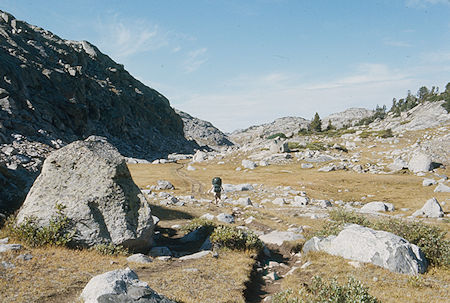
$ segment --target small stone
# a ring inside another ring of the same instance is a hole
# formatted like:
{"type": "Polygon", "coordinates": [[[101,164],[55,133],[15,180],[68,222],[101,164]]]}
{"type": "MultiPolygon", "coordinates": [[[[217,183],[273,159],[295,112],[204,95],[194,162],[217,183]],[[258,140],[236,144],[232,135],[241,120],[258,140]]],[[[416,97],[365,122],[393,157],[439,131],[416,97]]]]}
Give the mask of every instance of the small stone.
{"type": "Polygon", "coordinates": [[[307,262],[303,264],[300,268],[302,269],[306,269],[308,267],[312,264],[310,261],[307,261],[307,262]]]}
{"type": "Polygon", "coordinates": [[[22,254],[16,257],[16,259],[24,261],[28,261],[32,259],[34,257],[29,253],[25,253],[27,254],[22,254]]]}
{"type": "Polygon", "coordinates": [[[141,263],[151,263],[152,261],[152,259],[146,255],[145,255],[141,253],[137,253],[139,254],[134,254],[128,257],[127,260],[128,262],[141,263]]]}

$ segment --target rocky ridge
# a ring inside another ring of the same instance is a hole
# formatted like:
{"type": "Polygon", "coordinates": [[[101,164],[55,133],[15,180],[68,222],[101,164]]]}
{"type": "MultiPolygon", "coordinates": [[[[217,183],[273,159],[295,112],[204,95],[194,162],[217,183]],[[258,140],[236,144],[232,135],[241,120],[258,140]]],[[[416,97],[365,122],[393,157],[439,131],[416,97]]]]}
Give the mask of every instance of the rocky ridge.
{"type": "Polygon", "coordinates": [[[187,113],[180,110],[175,109],[176,113],[182,118],[184,126],[184,131],[186,139],[190,140],[194,140],[198,145],[206,147],[210,147],[216,149],[220,149],[220,147],[226,147],[234,145],[225,134],[209,122],[192,116],[187,113]]]}

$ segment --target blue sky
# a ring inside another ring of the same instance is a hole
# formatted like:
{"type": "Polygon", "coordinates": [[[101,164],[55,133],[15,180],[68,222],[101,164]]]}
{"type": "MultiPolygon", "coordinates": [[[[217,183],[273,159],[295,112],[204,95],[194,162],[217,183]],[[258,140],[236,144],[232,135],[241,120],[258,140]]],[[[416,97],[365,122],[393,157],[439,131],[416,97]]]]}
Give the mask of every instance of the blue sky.
{"type": "Polygon", "coordinates": [[[224,131],[229,131],[271,121],[282,116],[299,116],[310,119],[317,111],[321,117],[352,107],[374,108],[377,104],[390,106],[393,97],[402,98],[409,88],[414,94],[421,85],[444,87],[450,80],[450,0],[327,0],[256,0],[250,1],[224,0],[158,1],[72,0],[0,0],[0,9],[10,12],[17,18],[47,29],[65,39],[90,41],[115,60],[120,63],[136,78],[165,95],[174,107],[211,122],[224,131]]]}

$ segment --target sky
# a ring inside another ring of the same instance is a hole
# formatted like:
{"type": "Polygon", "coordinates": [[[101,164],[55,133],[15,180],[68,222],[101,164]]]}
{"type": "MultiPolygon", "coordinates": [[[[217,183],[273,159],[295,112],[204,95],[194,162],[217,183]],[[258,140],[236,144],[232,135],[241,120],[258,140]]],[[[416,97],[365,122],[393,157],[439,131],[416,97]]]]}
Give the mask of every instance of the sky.
{"type": "Polygon", "coordinates": [[[311,119],[317,111],[321,117],[353,107],[373,109],[378,105],[391,106],[393,97],[398,99],[406,96],[408,90],[415,94],[421,86],[436,86],[443,90],[450,79],[450,0],[235,0],[120,0],[0,0],[0,9],[13,14],[16,18],[41,27],[67,40],[87,40],[128,70],[136,78],[166,96],[173,107],[210,122],[223,131],[229,132],[272,121],[283,116],[297,116],[311,119]]]}

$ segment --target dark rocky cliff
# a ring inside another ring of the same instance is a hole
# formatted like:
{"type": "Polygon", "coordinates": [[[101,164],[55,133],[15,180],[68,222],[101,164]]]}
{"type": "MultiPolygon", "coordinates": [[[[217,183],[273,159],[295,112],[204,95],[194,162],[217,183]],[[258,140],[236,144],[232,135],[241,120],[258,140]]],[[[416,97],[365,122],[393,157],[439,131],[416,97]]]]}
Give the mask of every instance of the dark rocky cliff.
{"type": "Polygon", "coordinates": [[[0,182],[3,188],[0,192],[0,212],[3,205],[9,204],[10,197],[23,196],[27,191],[22,172],[19,182],[14,185],[14,176],[23,168],[31,173],[33,180],[49,150],[61,147],[73,141],[93,135],[106,137],[124,156],[149,159],[149,160],[175,152],[184,153],[192,151],[196,144],[185,139],[183,131],[183,122],[170,106],[169,101],[157,91],[146,86],[130,75],[121,64],[115,62],[89,42],[65,40],[46,30],[15,19],[11,14],[0,11],[0,182]],[[36,152],[35,143],[41,146],[40,152],[36,152]],[[20,189],[23,193],[15,193],[14,187],[20,189]],[[6,183],[13,187],[7,189],[6,183]]]}

